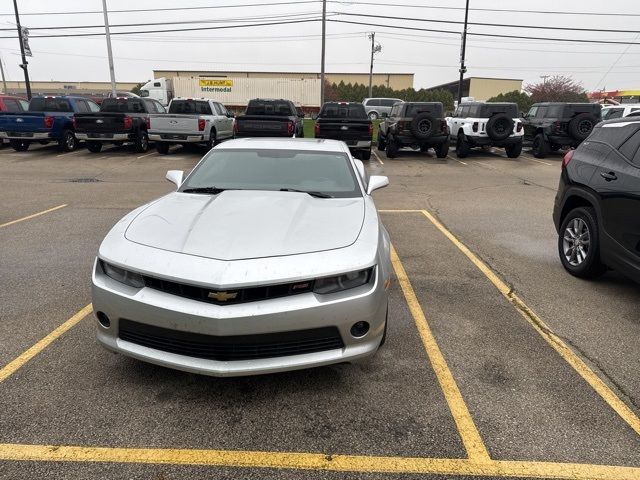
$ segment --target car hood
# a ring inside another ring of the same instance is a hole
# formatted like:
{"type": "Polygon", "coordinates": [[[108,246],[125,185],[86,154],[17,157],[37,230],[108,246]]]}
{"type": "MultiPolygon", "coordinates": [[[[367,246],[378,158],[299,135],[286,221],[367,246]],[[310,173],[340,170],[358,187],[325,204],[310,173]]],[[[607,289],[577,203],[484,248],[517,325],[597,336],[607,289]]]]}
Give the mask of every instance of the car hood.
{"type": "Polygon", "coordinates": [[[151,247],[185,254],[220,260],[237,260],[301,254],[343,248],[353,244],[357,239],[363,224],[365,211],[363,198],[335,199],[316,198],[304,193],[257,191],[237,191],[229,190],[216,195],[187,194],[176,192],[168,195],[149,205],[130,222],[124,236],[130,241],[151,247]]]}

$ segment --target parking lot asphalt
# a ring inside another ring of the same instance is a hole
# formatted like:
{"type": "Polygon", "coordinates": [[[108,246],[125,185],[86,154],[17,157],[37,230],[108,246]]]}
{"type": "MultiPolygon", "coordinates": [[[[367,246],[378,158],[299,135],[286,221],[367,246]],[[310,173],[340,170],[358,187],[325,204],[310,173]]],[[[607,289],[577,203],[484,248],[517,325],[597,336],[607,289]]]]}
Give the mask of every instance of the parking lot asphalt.
{"type": "Polygon", "coordinates": [[[481,151],[463,160],[407,151],[392,161],[378,151],[367,164],[368,173],[389,175],[391,185],[374,196],[395,248],[388,341],[371,362],[274,375],[231,379],[210,378],[165,369],[106,352],[94,340],[95,319],[89,312],[91,269],[100,241],[112,225],[129,210],[172,190],[164,175],[167,169],[192,169],[203,152],[176,149],[170,155],[136,154],[122,146],[93,155],[84,150],[62,155],[50,147],[39,146],[27,152],[0,151],[0,173],[4,181],[0,199],[0,478],[7,478],[341,478],[585,478],[640,479],[640,313],[640,287],[612,271],[597,281],[581,281],[566,274],[558,261],[551,212],[560,169],[561,155],[538,161],[526,153],[518,159],[507,159],[501,151],[481,151]]]}

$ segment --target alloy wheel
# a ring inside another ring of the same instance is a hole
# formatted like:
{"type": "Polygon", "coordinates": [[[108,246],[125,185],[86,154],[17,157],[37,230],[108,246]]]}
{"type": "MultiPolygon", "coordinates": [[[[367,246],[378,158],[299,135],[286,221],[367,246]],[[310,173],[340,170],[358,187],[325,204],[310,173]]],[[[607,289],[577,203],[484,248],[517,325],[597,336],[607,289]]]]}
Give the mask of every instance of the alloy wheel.
{"type": "Polygon", "coordinates": [[[563,238],[563,251],[565,258],[569,264],[575,267],[581,265],[586,259],[589,253],[590,245],[590,234],[588,226],[584,220],[580,218],[574,218],[566,226],[563,238]]]}

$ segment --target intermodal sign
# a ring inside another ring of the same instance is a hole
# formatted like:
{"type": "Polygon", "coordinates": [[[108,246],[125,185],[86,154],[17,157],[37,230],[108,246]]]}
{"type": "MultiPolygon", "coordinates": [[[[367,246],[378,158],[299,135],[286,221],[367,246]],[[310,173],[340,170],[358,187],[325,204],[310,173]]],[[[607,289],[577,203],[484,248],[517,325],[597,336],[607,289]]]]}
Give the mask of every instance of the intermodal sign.
{"type": "Polygon", "coordinates": [[[199,84],[201,91],[206,92],[223,93],[227,92],[231,92],[231,87],[233,87],[233,80],[227,79],[222,80],[214,79],[200,79],[199,84]]]}

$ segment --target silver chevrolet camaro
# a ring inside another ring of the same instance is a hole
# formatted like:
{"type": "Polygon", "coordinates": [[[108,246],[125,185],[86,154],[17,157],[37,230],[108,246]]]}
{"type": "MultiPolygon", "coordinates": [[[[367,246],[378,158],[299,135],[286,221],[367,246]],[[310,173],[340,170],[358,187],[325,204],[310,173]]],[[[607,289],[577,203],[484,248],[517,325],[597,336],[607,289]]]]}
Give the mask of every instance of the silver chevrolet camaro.
{"type": "Polygon", "coordinates": [[[367,175],[361,162],[352,158],[344,142],[309,139],[247,139],[226,142],[209,151],[184,180],[182,171],[169,171],[166,178],[176,184],[178,190],[140,207],[126,215],[109,232],[100,247],[92,275],[93,306],[97,319],[97,340],[108,349],[155,364],[191,372],[217,376],[262,374],[360,360],[372,356],[385,341],[390,277],[390,242],[370,194],[389,183],[386,177],[367,175]]]}

